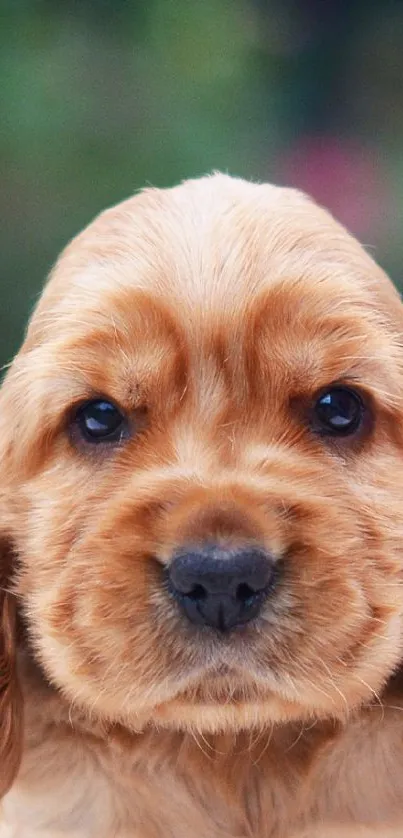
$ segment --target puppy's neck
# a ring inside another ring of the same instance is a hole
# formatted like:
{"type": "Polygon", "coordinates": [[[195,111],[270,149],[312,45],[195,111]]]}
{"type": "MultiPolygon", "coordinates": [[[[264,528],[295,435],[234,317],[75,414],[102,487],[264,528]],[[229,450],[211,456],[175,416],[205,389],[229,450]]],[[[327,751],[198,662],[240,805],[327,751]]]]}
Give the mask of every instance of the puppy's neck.
{"type": "MultiPolygon", "coordinates": [[[[107,838],[111,835],[139,834],[152,838],[161,831],[138,832],[139,824],[154,822],[155,812],[189,811],[192,823],[199,817],[199,830],[191,834],[217,836],[224,834],[210,818],[211,811],[216,812],[220,824],[229,822],[231,834],[246,834],[252,822],[253,834],[268,838],[280,838],[295,832],[298,825],[311,823],[311,818],[325,822],[374,820],[379,823],[401,812],[402,788],[397,782],[391,797],[390,774],[385,770],[374,794],[368,799],[368,790],[373,782],[373,766],[381,762],[396,767],[396,777],[403,776],[399,768],[395,731],[403,703],[399,696],[402,680],[400,672],[383,697],[384,707],[375,704],[361,711],[346,725],[324,722],[308,725],[294,724],[276,725],[263,731],[200,737],[168,730],[146,729],[143,733],[135,734],[117,725],[107,726],[70,702],[49,683],[32,657],[22,654],[20,660],[20,670],[25,702],[25,748],[20,778],[7,802],[7,814],[12,824],[19,824],[22,817],[28,821],[27,830],[18,832],[25,838],[32,838],[31,821],[33,816],[41,821],[56,811],[64,830],[67,823],[89,823],[86,835],[107,838]],[[33,813],[27,810],[23,791],[27,788],[40,802],[33,813]],[[112,826],[124,810],[127,823],[121,833],[112,826]],[[346,777],[337,795],[333,794],[335,777],[346,777]],[[259,802],[253,811],[241,801],[255,800],[259,802]],[[285,818],[284,828],[276,827],[280,815],[285,818]],[[172,803],[171,795],[176,793],[178,810],[172,803]],[[357,775],[357,752],[360,756],[360,771],[357,775]]],[[[169,834],[175,834],[177,814],[171,824],[169,834]]]]}

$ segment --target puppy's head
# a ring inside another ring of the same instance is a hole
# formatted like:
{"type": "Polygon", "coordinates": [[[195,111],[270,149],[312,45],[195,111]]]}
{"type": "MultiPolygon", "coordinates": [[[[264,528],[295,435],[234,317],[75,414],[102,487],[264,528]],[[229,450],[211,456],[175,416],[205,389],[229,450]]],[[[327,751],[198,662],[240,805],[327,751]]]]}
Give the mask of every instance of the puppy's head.
{"type": "MultiPolygon", "coordinates": [[[[6,377],[0,399],[4,535],[18,564],[13,580],[30,646],[47,679],[68,698],[107,721],[136,729],[152,724],[214,732],[297,718],[341,716],[378,692],[400,661],[402,650],[403,437],[401,305],[391,284],[355,240],[324,212],[299,193],[216,175],[166,191],[149,190],[100,216],[63,252],[31,322],[24,345],[6,377]]],[[[10,594],[6,597],[2,646],[3,705],[13,699],[10,594]]]]}

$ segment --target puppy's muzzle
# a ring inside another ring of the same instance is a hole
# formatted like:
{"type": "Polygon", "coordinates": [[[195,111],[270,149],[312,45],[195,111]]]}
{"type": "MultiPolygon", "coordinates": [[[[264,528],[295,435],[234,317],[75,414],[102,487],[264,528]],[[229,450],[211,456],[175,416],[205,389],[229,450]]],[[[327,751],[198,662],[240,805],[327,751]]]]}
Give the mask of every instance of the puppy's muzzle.
{"type": "Polygon", "coordinates": [[[213,543],[183,549],[174,555],[168,569],[168,588],[188,620],[194,624],[208,626],[222,632],[227,632],[252,620],[258,616],[266,598],[274,583],[275,573],[275,564],[271,556],[265,551],[257,546],[227,547],[213,543]]]}

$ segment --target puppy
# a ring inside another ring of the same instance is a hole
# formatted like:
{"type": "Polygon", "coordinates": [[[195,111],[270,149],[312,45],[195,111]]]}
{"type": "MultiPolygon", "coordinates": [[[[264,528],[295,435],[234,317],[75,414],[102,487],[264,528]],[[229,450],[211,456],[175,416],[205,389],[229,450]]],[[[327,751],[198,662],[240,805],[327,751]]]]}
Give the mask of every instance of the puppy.
{"type": "Polygon", "coordinates": [[[398,671],[403,655],[403,312],[396,290],[358,243],[324,211],[299,192],[246,182],[217,174],[164,191],[150,189],[101,215],[69,245],[59,259],[28,328],[25,342],[6,376],[0,396],[1,529],[0,734],[1,838],[326,838],[403,835],[402,679],[398,671]]]}

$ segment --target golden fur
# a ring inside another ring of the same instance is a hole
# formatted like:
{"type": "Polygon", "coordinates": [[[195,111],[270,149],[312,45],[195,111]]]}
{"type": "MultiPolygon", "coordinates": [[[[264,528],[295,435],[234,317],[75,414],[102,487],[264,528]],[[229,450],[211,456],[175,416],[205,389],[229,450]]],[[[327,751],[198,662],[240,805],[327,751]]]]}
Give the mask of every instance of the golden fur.
{"type": "Polygon", "coordinates": [[[360,245],[324,211],[296,191],[214,175],[164,191],[151,189],[102,214],[67,247],[58,262],[31,321],[23,347],[9,369],[0,394],[0,598],[0,791],[4,796],[0,838],[328,838],[403,835],[402,685],[399,670],[403,649],[403,308],[391,283],[360,245]],[[280,582],[257,621],[224,637],[191,629],[164,586],[163,573],[176,547],[207,540],[262,543],[283,569],[280,582]],[[354,384],[365,396],[370,419],[357,436],[336,441],[317,437],[307,425],[307,412],[316,394],[333,384],[354,384]],[[72,429],[73,410],[85,400],[100,395],[112,400],[131,418],[132,436],[117,446],[83,447],[72,429]]]}

